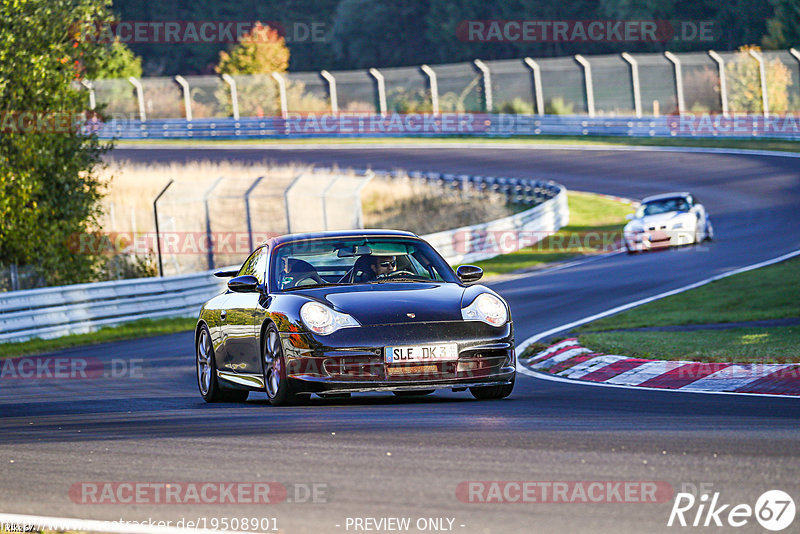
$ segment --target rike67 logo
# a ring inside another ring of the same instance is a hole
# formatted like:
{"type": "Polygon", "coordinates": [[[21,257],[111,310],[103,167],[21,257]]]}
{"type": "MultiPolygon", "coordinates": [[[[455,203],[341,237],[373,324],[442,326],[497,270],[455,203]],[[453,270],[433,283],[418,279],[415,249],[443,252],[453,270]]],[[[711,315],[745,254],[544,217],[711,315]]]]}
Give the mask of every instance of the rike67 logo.
{"type": "Polygon", "coordinates": [[[765,529],[771,531],[782,531],[791,525],[795,517],[796,511],[795,504],[791,496],[780,490],[769,490],[762,494],[756,501],[754,506],[743,503],[734,505],[722,502],[719,491],[710,495],[706,493],[696,497],[691,493],[677,493],[667,526],[682,526],[705,527],[714,526],[721,527],[725,526],[737,528],[750,524],[753,519],[765,529]]]}

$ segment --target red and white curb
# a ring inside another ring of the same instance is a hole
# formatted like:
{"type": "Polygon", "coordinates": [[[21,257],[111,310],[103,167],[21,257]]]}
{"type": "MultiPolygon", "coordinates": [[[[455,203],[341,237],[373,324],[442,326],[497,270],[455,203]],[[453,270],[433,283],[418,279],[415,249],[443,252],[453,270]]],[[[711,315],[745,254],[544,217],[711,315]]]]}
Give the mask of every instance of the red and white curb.
{"type": "Polygon", "coordinates": [[[621,386],[663,389],[697,392],[724,392],[775,395],[800,396],[800,364],[747,364],[652,360],[597,353],[580,345],[577,339],[571,338],[555,344],[527,359],[521,359],[520,363],[530,370],[572,380],[621,386]]]}

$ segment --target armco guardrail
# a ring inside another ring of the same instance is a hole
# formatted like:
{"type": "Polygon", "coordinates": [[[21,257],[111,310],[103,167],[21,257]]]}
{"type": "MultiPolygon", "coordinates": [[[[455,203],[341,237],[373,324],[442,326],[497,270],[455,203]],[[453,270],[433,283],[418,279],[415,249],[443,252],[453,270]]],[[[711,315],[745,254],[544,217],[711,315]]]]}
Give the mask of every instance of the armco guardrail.
{"type": "MultiPolygon", "coordinates": [[[[97,330],[101,327],[147,318],[190,316],[196,315],[203,302],[224,289],[227,280],[214,277],[212,271],[188,275],[104,282],[0,293],[0,343],[26,340],[34,337],[51,338],[97,330]]],[[[555,183],[522,178],[494,177],[418,172],[412,172],[407,175],[414,180],[438,184],[446,189],[496,192],[504,194],[512,201],[536,205],[528,210],[494,221],[423,236],[452,264],[474,261],[498,255],[499,251],[495,241],[485,237],[501,232],[527,232],[527,243],[531,244],[566,224],[569,217],[565,188],[555,183]]],[[[376,171],[378,175],[399,176],[399,174],[376,171]]]]}
{"type": "Polygon", "coordinates": [[[613,117],[588,117],[584,115],[477,114],[469,113],[364,115],[343,113],[339,114],[301,115],[286,117],[196,119],[192,121],[181,119],[160,119],[143,121],[136,119],[117,119],[91,126],[101,138],[123,140],[160,139],[291,139],[337,137],[439,137],[443,136],[494,137],[547,135],[712,138],[764,138],[790,140],[800,140],[800,119],[791,115],[766,117],[760,115],[736,114],[729,116],[695,116],[690,114],[643,118],[619,116],[613,117]]]}

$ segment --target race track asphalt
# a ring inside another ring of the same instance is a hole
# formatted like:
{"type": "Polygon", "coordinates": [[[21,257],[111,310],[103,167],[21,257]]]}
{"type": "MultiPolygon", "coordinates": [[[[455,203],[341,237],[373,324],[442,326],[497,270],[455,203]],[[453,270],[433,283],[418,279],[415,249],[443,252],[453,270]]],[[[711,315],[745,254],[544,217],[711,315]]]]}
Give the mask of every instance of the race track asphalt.
{"type": "MultiPolygon", "coordinates": [[[[397,399],[391,395],[369,394],[346,400],[315,400],[307,407],[273,408],[257,393],[245,405],[206,405],[196,392],[190,333],[62,351],[59,355],[142,364],[135,376],[86,380],[0,380],[0,512],[120,520],[173,519],[207,517],[274,517],[285,532],[355,532],[345,526],[347,517],[450,517],[456,532],[666,532],[673,499],[660,503],[493,504],[460,502],[455,489],[463,481],[666,481],[677,491],[706,484],[726,503],[754,503],[765,490],[782,489],[800,501],[800,402],[794,399],[647,391],[556,383],[519,375],[513,396],[503,401],[479,402],[464,393],[440,393],[424,399],[397,399]],[[87,481],[277,481],[286,484],[327,484],[327,502],[210,506],[206,505],[78,504],[69,499],[70,486],[87,481]]],[[[220,160],[302,162],[330,165],[551,178],[572,189],[635,197],[666,191],[691,190],[711,212],[718,239],[704,246],[636,256],[608,255],[556,270],[516,276],[489,284],[510,302],[519,342],[534,334],[592,314],[800,248],[800,159],[746,155],[604,150],[498,150],[486,148],[355,148],[300,150],[245,148],[232,150],[167,148],[115,149],[113,158],[146,161],[220,160]]],[[[761,531],[753,519],[740,532],[761,531]]]]}

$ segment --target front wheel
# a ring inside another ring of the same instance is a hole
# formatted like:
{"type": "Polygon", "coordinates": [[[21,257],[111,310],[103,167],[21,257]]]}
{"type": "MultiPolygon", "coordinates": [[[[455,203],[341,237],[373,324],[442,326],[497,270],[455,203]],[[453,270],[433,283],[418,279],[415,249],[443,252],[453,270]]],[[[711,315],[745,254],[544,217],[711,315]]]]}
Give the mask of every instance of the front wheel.
{"type": "Polygon", "coordinates": [[[215,355],[209,330],[205,324],[203,324],[197,339],[196,352],[196,366],[198,385],[201,395],[205,401],[210,403],[221,402],[243,402],[247,399],[249,392],[237,390],[226,391],[221,389],[216,374],[216,370],[215,355]]]}
{"type": "Polygon", "coordinates": [[[305,402],[310,398],[310,394],[298,394],[295,390],[295,386],[287,376],[285,359],[283,355],[282,346],[278,332],[274,325],[270,325],[267,329],[264,337],[263,366],[265,389],[270,403],[275,406],[297,404],[305,402]]]}
{"type": "Polygon", "coordinates": [[[471,387],[470,392],[476,399],[481,400],[501,399],[509,396],[512,392],[514,385],[514,378],[510,383],[501,385],[491,386],[471,387]]]}
{"type": "Polygon", "coordinates": [[[714,238],[714,231],[713,226],[709,218],[706,221],[705,235],[705,239],[708,241],[712,241],[714,238]]]}

